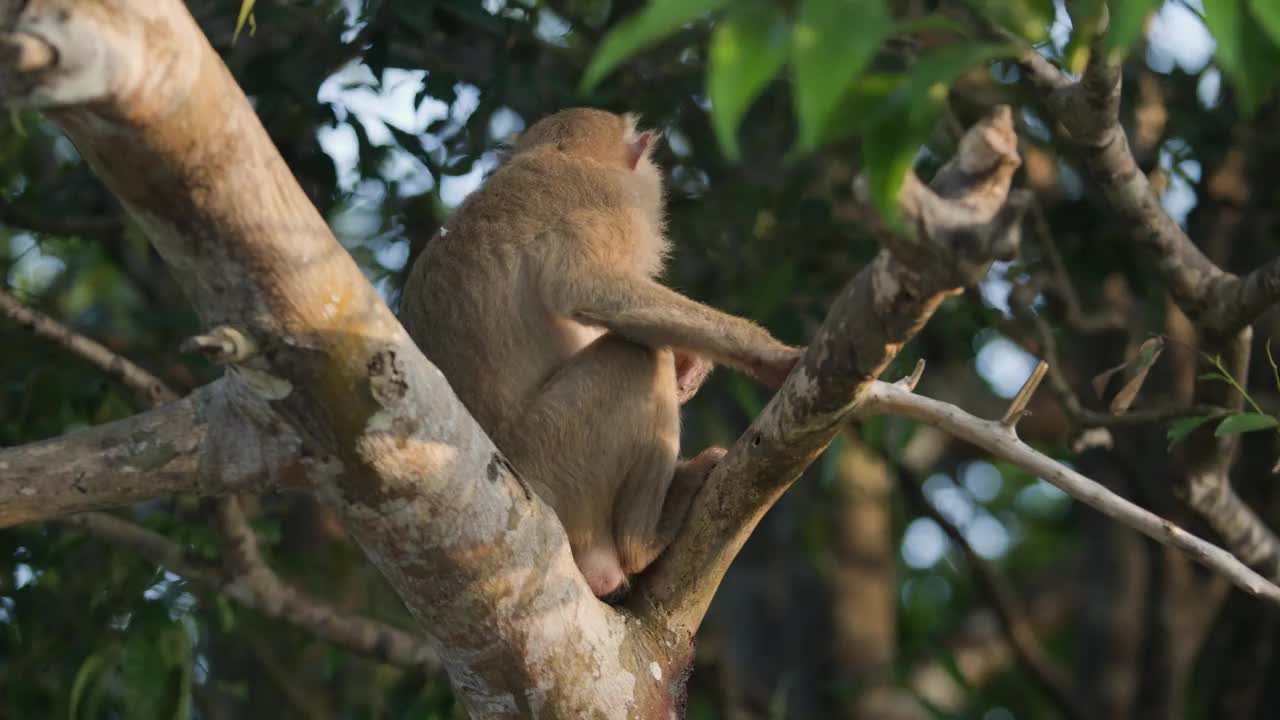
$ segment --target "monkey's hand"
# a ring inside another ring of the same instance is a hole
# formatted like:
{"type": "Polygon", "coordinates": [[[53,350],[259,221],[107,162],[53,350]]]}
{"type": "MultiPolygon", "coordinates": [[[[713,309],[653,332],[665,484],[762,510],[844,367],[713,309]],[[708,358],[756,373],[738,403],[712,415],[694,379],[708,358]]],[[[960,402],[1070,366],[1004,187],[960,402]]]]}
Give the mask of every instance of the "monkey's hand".
{"type": "Polygon", "coordinates": [[[713,362],[703,356],[679,350],[674,350],[678,403],[683,405],[696,394],[714,368],[713,362]]]}
{"type": "Polygon", "coordinates": [[[773,389],[779,388],[804,354],[807,348],[799,347],[782,346],[777,350],[757,357],[745,370],[748,375],[762,384],[773,389]]]}

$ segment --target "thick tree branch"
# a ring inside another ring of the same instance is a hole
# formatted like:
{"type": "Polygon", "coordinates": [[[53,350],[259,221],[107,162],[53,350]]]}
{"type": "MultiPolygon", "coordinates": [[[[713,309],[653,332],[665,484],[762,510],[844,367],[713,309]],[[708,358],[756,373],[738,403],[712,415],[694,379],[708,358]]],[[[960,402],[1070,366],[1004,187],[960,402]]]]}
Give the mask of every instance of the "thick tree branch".
{"type": "Polygon", "coordinates": [[[999,421],[990,421],[975,417],[956,407],[917,395],[902,386],[876,381],[868,391],[859,412],[868,415],[901,415],[939,428],[1029,472],[1056,486],[1074,498],[1163,544],[1179,549],[1201,564],[1222,574],[1243,590],[1255,596],[1280,604],[1280,588],[1245,565],[1230,553],[1187,532],[1177,525],[1146,510],[1117,495],[1102,485],[1070,469],[1023,443],[1013,430],[999,421]]]}
{"type": "Polygon", "coordinates": [[[594,599],[573,561],[565,535],[551,510],[529,491],[414,344],[294,181],[246,99],[178,0],[3,0],[0,11],[0,95],[11,105],[41,108],[65,131],[169,264],[206,327],[235,331],[253,354],[236,358],[230,370],[252,392],[232,397],[242,414],[280,415],[302,435],[319,496],[337,509],[347,527],[438,646],[462,703],[477,717],[515,717],[537,705],[543,713],[567,717],[624,712],[651,714],[671,705],[687,657],[631,637],[623,617],[594,599]],[[581,683],[582,667],[591,667],[600,682],[581,683]]]}
{"type": "Polygon", "coordinates": [[[210,591],[224,593],[239,603],[269,618],[286,622],[340,647],[398,666],[433,669],[437,662],[434,654],[422,640],[397,628],[346,613],[326,603],[312,599],[283,583],[260,562],[247,564],[238,572],[228,573],[160,534],[110,515],[101,513],[84,513],[59,519],[60,524],[81,529],[99,539],[128,549],[145,559],[210,591]]]}
{"type": "Polygon", "coordinates": [[[176,494],[214,496],[300,485],[303,476],[294,436],[233,408],[227,395],[236,393],[234,381],[226,380],[207,385],[186,397],[141,414],[46,441],[0,450],[0,527],[48,519],[67,514],[119,506],[176,494]],[[233,442],[226,442],[210,428],[233,422],[240,429],[233,442]]]}
{"type": "Polygon", "coordinates": [[[8,317],[38,336],[50,340],[95,366],[111,377],[134,390],[150,405],[173,401],[178,397],[160,380],[144,369],[92,339],[82,335],[50,317],[25,305],[11,295],[0,289],[0,315],[8,317]]]}
{"type": "MultiPolygon", "coordinates": [[[[1209,354],[1217,354],[1241,385],[1247,381],[1253,320],[1280,297],[1280,260],[1271,262],[1242,279],[1215,266],[1169,215],[1135,160],[1119,116],[1122,73],[1109,60],[1099,37],[1095,39],[1083,77],[1074,82],[1030,49],[1020,63],[1053,118],[1080,152],[1088,176],[1099,185],[1110,207],[1131,224],[1136,242],[1153,252],[1175,302],[1200,331],[1209,354]]],[[[1179,494],[1221,534],[1233,552],[1270,578],[1280,579],[1280,540],[1231,488],[1229,473],[1238,443],[1237,435],[1217,437],[1207,425],[1192,434],[1184,450],[1188,458],[1184,475],[1177,479],[1179,494]]],[[[1239,412],[1244,400],[1228,386],[1202,381],[1195,392],[1198,403],[1239,412]]],[[[1097,30],[1105,30],[1105,20],[1097,30]]]]}
{"type": "Polygon", "coordinates": [[[834,303],[801,364],[708,479],[690,511],[690,519],[673,544],[641,582],[631,607],[686,637],[695,631],[730,562],[766,511],[828,443],[902,345],[918,331],[946,297],[979,280],[995,258],[1016,252],[1018,219],[1024,205],[1007,201],[1011,178],[1019,163],[1009,107],[1001,107],[965,135],[955,158],[941,169],[928,188],[910,174],[899,201],[914,230],[909,237],[887,236],[887,248],[854,278],[834,303]]]}
{"type": "MultiPolygon", "coordinates": [[[[134,549],[145,558],[216,591],[222,591],[248,607],[261,611],[264,615],[294,624],[342,647],[400,666],[418,666],[434,662],[435,658],[422,641],[396,629],[357,617],[350,617],[330,605],[313,599],[280,580],[261,555],[254,532],[246,520],[237,498],[233,495],[218,500],[218,524],[225,542],[229,545],[226,565],[231,572],[224,578],[214,567],[187,556],[183,549],[162,536],[107,515],[91,513],[73,516],[66,524],[80,527],[104,539],[134,549]]],[[[12,296],[0,291],[0,311],[36,333],[56,342],[139,392],[150,405],[174,401],[178,396],[159,379],[95,341],[77,333],[52,318],[24,306],[12,296]]]]}
{"type": "MultiPolygon", "coordinates": [[[[1255,271],[1243,279],[1217,268],[1163,208],[1157,194],[1136,162],[1119,116],[1122,74],[1119,66],[1110,63],[1099,36],[1091,51],[1086,69],[1079,80],[1074,81],[1035,50],[1028,48],[1019,59],[1020,68],[1050,114],[1068,138],[1078,148],[1088,176],[1097,183],[1107,203],[1133,226],[1135,240],[1154,253],[1176,301],[1195,323],[1219,336],[1230,336],[1253,322],[1259,314],[1280,299],[1280,259],[1255,271]]],[[[1013,37],[1003,30],[988,27],[989,31],[1006,40],[1013,37]]],[[[1105,30],[1105,19],[1098,30],[1105,30]]]]}

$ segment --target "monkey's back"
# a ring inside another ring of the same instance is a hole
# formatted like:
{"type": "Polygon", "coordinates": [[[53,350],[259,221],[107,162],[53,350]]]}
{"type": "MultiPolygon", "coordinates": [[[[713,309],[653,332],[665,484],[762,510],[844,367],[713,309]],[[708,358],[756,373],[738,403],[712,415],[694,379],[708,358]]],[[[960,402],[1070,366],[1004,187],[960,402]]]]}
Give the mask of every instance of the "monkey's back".
{"type": "MultiPolygon", "coordinates": [[[[555,229],[579,215],[630,216],[627,206],[634,203],[607,170],[548,151],[516,156],[464,202],[418,258],[406,282],[401,302],[401,320],[418,346],[443,373],[468,409],[499,445],[503,445],[501,421],[519,413],[536,391],[569,357],[603,333],[550,312],[536,282],[549,251],[545,243],[573,242],[555,229]]],[[[622,228],[616,241],[623,246],[629,233],[622,228]]]]}

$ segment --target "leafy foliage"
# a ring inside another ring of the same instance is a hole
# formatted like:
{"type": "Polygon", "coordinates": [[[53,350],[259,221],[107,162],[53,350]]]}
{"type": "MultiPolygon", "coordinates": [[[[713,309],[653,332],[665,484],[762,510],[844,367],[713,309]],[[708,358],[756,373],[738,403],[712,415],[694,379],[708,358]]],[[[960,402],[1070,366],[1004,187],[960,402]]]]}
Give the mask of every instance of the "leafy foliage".
{"type": "MultiPolygon", "coordinates": [[[[464,192],[497,162],[494,148],[546,112],[584,102],[637,111],[668,135],[659,160],[668,172],[674,257],[667,280],[693,296],[757,320],[793,343],[811,337],[832,297],[879,250],[867,214],[849,191],[854,174],[866,174],[878,214],[890,218],[905,171],[931,172],[955,133],[993,101],[1017,103],[1027,170],[1019,181],[1038,191],[1086,308],[1105,305],[1116,279],[1155,303],[1163,289],[1145,258],[1120,241],[1131,229],[1106,211],[1054,147],[1035,107],[1023,103],[1009,58],[1026,47],[990,43],[968,24],[933,14],[907,18],[887,0],[703,0],[520,2],[458,0],[274,3],[189,0],[188,4],[248,94],[292,170],[359,262],[394,304],[402,273],[464,192]]],[[[445,680],[379,665],[197,589],[120,549],[54,525],[0,531],[0,715],[24,718],[219,717],[461,718],[445,680]]],[[[921,560],[916,519],[886,500],[886,556],[894,655],[865,667],[846,666],[829,620],[851,566],[850,495],[844,440],[768,516],[736,564],[706,633],[691,687],[690,717],[728,717],[731,691],[803,718],[803,695],[856,702],[873,676],[907,689],[920,668],[940,667],[966,691],[965,717],[1050,716],[1052,711],[1024,672],[971,683],[959,662],[965,648],[944,641],[989,601],[945,548],[921,560]],[[807,657],[826,663],[811,672],[796,670],[807,657]]],[[[6,218],[10,206],[42,218],[120,218],[120,211],[72,148],[38,114],[18,113],[0,131],[0,267],[7,289],[186,389],[210,380],[215,370],[174,350],[197,327],[180,294],[135,228],[89,233],[36,232],[6,218]]],[[[1170,6],[1137,0],[1113,4],[1105,50],[1130,62],[1125,79],[1153,77],[1167,99],[1168,125],[1150,153],[1178,151],[1203,168],[1187,189],[1210,220],[1217,202],[1207,185],[1241,137],[1270,137],[1278,20],[1270,0],[1213,0],[1203,3],[1228,92],[1251,116],[1239,117],[1199,95],[1212,68],[1154,69],[1136,52],[1147,15],[1170,6]]],[[[1038,479],[950,447],[921,481],[974,538],[995,538],[988,558],[1018,583],[1060,579],[1074,552],[1102,541],[1094,521],[1038,479]]],[[[133,394],[13,325],[0,322],[0,446],[36,441],[141,410],[133,394]]],[[[257,523],[272,566],[296,584],[359,613],[409,628],[403,608],[324,510],[303,497],[260,498],[257,523]]],[[[1051,262],[1030,242],[1027,256],[972,296],[949,299],[888,375],[901,376],[917,356],[929,358],[923,393],[967,392],[961,405],[998,403],[1001,374],[983,365],[997,344],[1012,354],[1000,287],[1036,276],[1051,262]]],[[[1132,413],[1167,400],[1177,349],[1137,351],[1112,336],[1072,334],[1056,293],[1046,292],[1036,310],[1050,324],[1077,386],[1128,356],[1125,400],[1112,408],[1132,413]]],[[[1152,472],[1165,485],[1171,461],[1163,450],[1197,431],[1242,434],[1246,460],[1262,456],[1260,478],[1274,460],[1271,412],[1265,367],[1247,383],[1214,366],[1212,378],[1247,394],[1250,413],[1182,418],[1142,436],[1144,452],[1118,466],[1152,472]]],[[[1068,38],[1049,0],[971,0],[969,7],[1064,65],[1080,68],[1099,2],[1068,3],[1079,20],[1068,38]]],[[[768,396],[733,372],[720,371],[684,412],[685,447],[730,443],[768,396]]],[[[207,559],[222,551],[199,502],[177,497],[121,511],[207,559]]],[[[928,435],[906,420],[878,418],[862,423],[859,440],[900,472],[928,435]]],[[[1245,178],[1257,192],[1240,213],[1266,206],[1278,149],[1262,142],[1246,148],[1245,178]]],[[[1045,422],[1037,441],[1079,466],[1100,460],[1070,450],[1052,412],[1037,412],[1021,429],[1045,422]]],[[[1067,623],[1041,633],[1050,653],[1070,666],[1085,634],[1067,623]]],[[[1240,263],[1275,255],[1276,238],[1260,234],[1230,249],[1240,263]]],[[[1115,606],[1116,588],[1071,576],[1082,598],[1115,606]]],[[[1179,597],[1152,572],[1153,592],[1173,602],[1179,597]]],[[[808,717],[847,714],[827,704],[808,717]]],[[[1143,332],[1166,332],[1150,317],[1143,332]]],[[[1271,226],[1252,214],[1248,227],[1271,226]]]]}

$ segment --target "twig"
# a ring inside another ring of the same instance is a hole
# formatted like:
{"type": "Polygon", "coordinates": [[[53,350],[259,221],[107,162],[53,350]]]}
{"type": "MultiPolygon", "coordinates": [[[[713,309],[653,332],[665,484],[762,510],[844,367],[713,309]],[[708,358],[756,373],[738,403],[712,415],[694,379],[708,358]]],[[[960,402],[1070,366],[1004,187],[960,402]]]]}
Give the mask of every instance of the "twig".
{"type": "Polygon", "coordinates": [[[1121,497],[1095,481],[1066,467],[1022,442],[1000,422],[981,419],[951,405],[911,393],[893,384],[875,381],[859,411],[863,415],[900,415],[937,427],[1051,483],[1078,500],[1163,544],[1180,549],[1201,564],[1222,574],[1247,593],[1280,605],[1280,588],[1244,564],[1229,552],[1186,531],[1177,525],[1121,497]]]}
{"type": "Polygon", "coordinates": [[[1103,307],[1094,314],[1086,313],[1077,291],[1068,273],[1059,248],[1039,201],[1033,200],[1030,204],[1028,213],[1035,233],[1050,265],[1053,277],[1052,288],[1065,304],[1067,324],[1081,333],[1094,334],[1123,330],[1128,326],[1123,312],[1113,307],[1103,307]]]}
{"type": "MultiPolygon", "coordinates": [[[[135,527],[109,515],[93,513],[74,516],[70,523],[132,548],[145,557],[195,581],[221,589],[239,601],[268,615],[297,624],[339,645],[401,665],[417,665],[418,650],[410,648],[404,633],[365,620],[343,617],[337,609],[309,597],[280,580],[261,555],[255,534],[245,518],[236,496],[218,498],[219,529],[230,547],[226,560],[231,575],[223,580],[214,569],[196,565],[177,545],[157,534],[135,527]]],[[[37,311],[32,310],[7,293],[0,291],[0,312],[42,337],[52,340],[143,394],[153,406],[176,400],[178,396],[159,379],[118,354],[37,311]]]]}
{"type": "Polygon", "coordinates": [[[1018,421],[1027,413],[1026,407],[1043,379],[1049,367],[1047,362],[1041,360],[1011,402],[1006,413],[1000,423],[1010,430],[1014,430],[1018,421]]]}
{"type": "Polygon", "coordinates": [[[1063,371],[1052,329],[1042,316],[1034,312],[1022,298],[1022,294],[1016,291],[1010,294],[1010,305],[1015,317],[1034,328],[1035,338],[1039,345],[1038,351],[1047,364],[1046,377],[1049,388],[1062,408],[1073,421],[1083,429],[1098,428],[1129,428],[1162,423],[1181,418],[1197,416],[1216,418],[1231,414],[1228,409],[1211,405],[1186,405],[1177,403],[1144,409],[1133,410],[1120,415],[1091,410],[1085,407],[1063,371]]]}
{"type": "MultiPolygon", "coordinates": [[[[1167,213],[1134,157],[1120,118],[1121,74],[1100,45],[1105,22],[1098,27],[1086,69],[1079,81],[1073,82],[1051,64],[1030,62],[1023,67],[1052,119],[1062,126],[1071,142],[1083,150],[1080,156],[1088,176],[1103,189],[1101,193],[1116,213],[1131,224],[1135,240],[1156,255],[1174,301],[1200,331],[1210,353],[1221,356],[1230,373],[1243,385],[1247,382],[1253,319],[1280,297],[1280,260],[1273,261],[1242,279],[1216,266],[1167,213]]],[[[1271,577],[1280,579],[1280,539],[1233,490],[1228,476],[1238,444],[1238,435],[1218,437],[1205,425],[1192,433],[1186,445],[1186,469],[1177,480],[1176,492],[1220,534],[1236,554],[1271,577]]],[[[1239,412],[1243,400],[1224,385],[1200,382],[1195,397],[1205,404],[1223,406],[1228,412],[1239,412]]]]}
{"type": "Polygon", "coordinates": [[[1036,635],[1033,622],[1014,591],[1002,575],[985,559],[974,550],[961,529],[948,519],[927,497],[914,480],[904,475],[899,483],[911,503],[940,526],[965,556],[1007,635],[1010,645],[1034,680],[1051,700],[1057,704],[1064,716],[1081,720],[1088,716],[1077,700],[1069,677],[1043,650],[1036,635]]]}
{"type": "Polygon", "coordinates": [[[149,372],[94,340],[78,333],[54,319],[27,306],[5,291],[0,290],[0,312],[40,337],[53,341],[137,392],[152,406],[177,399],[177,395],[160,380],[149,372]]]}
{"type": "Polygon", "coordinates": [[[347,615],[329,604],[309,598],[260,570],[241,576],[229,575],[215,564],[202,560],[166,537],[108,514],[95,512],[62,517],[55,522],[84,530],[100,539],[129,549],[145,559],[210,590],[224,593],[241,604],[270,618],[288,622],[340,647],[398,666],[432,669],[436,663],[434,654],[421,639],[401,630],[376,621],[347,615]]]}

